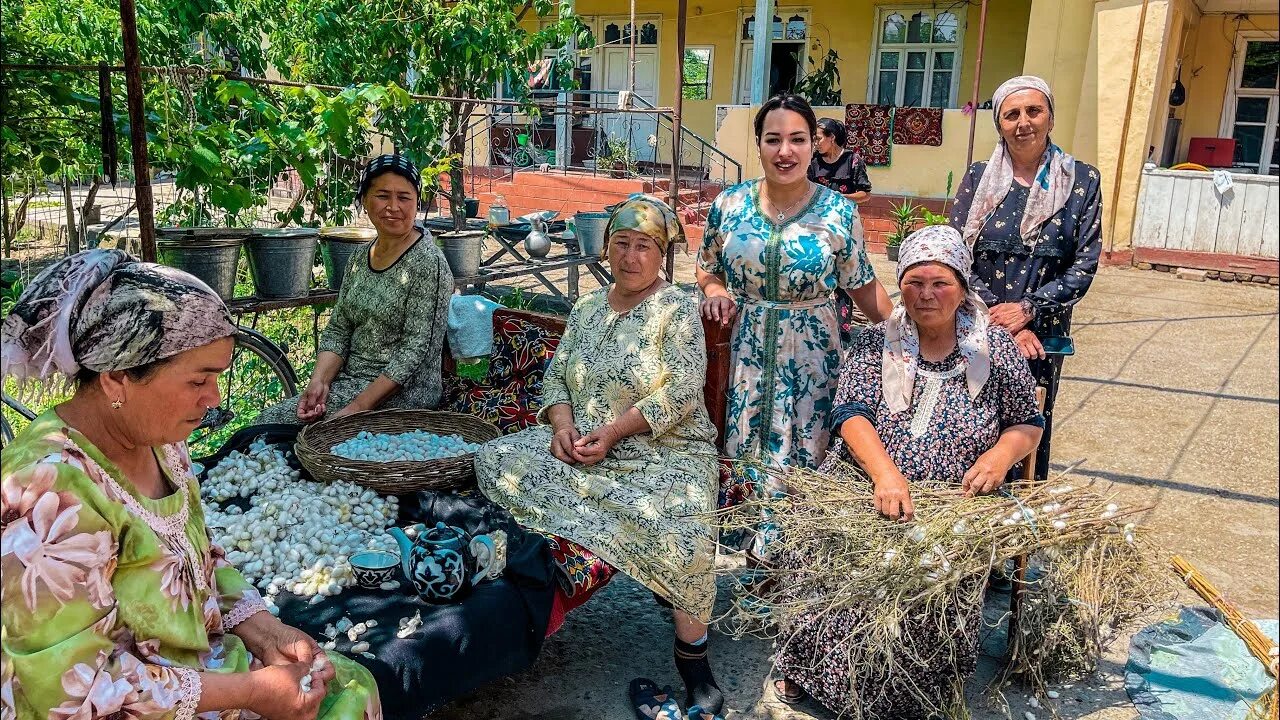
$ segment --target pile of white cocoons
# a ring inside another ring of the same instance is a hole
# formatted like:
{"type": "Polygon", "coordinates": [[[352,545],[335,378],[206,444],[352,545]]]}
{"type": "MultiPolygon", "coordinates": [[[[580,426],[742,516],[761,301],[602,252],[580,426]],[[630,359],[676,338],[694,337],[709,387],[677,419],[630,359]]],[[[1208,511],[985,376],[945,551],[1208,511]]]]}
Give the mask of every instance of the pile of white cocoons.
{"type": "Polygon", "coordinates": [[[368,548],[397,552],[396,542],[384,530],[396,521],[399,503],[394,496],[382,497],[370,490],[349,482],[318,483],[302,479],[299,471],[292,469],[280,447],[268,445],[260,438],[243,454],[234,451],[210,470],[201,487],[207,525],[214,539],[227,553],[225,558],[262,591],[268,606],[275,613],[274,597],[284,590],[310,599],[313,604],[355,583],[348,559],[351,554],[368,548]],[[224,502],[237,496],[249,498],[248,510],[224,502]]]}
{"type": "Polygon", "coordinates": [[[479,444],[466,442],[460,434],[439,435],[420,430],[397,434],[373,433],[362,431],[350,439],[336,445],[332,449],[333,454],[351,459],[378,462],[403,461],[423,461],[448,458],[474,453],[480,448],[479,444]]]}

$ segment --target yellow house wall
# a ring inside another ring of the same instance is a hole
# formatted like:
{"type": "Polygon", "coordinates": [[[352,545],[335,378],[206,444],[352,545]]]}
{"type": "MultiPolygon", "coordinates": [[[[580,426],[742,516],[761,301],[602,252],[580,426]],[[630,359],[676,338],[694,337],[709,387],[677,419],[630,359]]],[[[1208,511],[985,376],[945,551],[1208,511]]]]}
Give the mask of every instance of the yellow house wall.
{"type": "MultiPolygon", "coordinates": [[[[749,0],[689,0],[686,46],[714,46],[710,100],[684,100],[683,121],[690,129],[708,139],[715,135],[716,106],[735,103],[741,12],[752,13],[755,4],[749,0]]],[[[783,8],[808,8],[810,19],[810,54],[817,59],[832,47],[839,53],[842,97],[846,103],[867,101],[869,72],[876,30],[874,26],[878,5],[902,3],[840,0],[833,3],[779,3],[783,8]]],[[[1021,72],[1032,0],[1001,0],[990,4],[980,99],[985,101],[1002,81],[1021,72]]],[[[671,106],[678,81],[676,74],[676,0],[637,0],[637,15],[660,15],[658,105],[671,106]]],[[[969,99],[977,55],[978,9],[971,6],[966,15],[962,69],[957,88],[957,106],[969,99]]],[[[588,18],[623,17],[628,14],[628,4],[617,0],[578,0],[575,5],[577,13],[588,18]]],[[[922,7],[932,7],[935,3],[918,3],[922,7]]]]}
{"type": "MultiPolygon", "coordinates": [[[[952,173],[952,196],[959,185],[966,169],[967,143],[970,119],[958,110],[946,110],[943,117],[944,144],[940,146],[893,146],[891,166],[867,168],[873,187],[873,193],[936,198],[947,198],[947,174],[952,173]]],[[[761,176],[761,169],[752,124],[757,107],[737,106],[729,110],[716,137],[716,145],[743,164],[743,179],[761,176]]],[[[976,127],[975,142],[975,159],[986,159],[998,138],[994,125],[980,116],[976,127]]],[[[818,117],[841,118],[844,110],[837,108],[818,108],[818,117]]]]}
{"type": "MultiPolygon", "coordinates": [[[[1236,23],[1233,15],[1216,14],[1203,16],[1189,28],[1184,53],[1182,80],[1187,90],[1187,101],[1184,106],[1175,110],[1176,116],[1184,119],[1178,146],[1178,161],[1185,161],[1190,139],[1194,137],[1218,137],[1227,91],[1231,81],[1231,60],[1234,50],[1236,23]]],[[[1241,23],[1241,30],[1258,29],[1275,32],[1280,28],[1280,15],[1251,14],[1247,23],[1241,23]]]]}
{"type": "Polygon", "coordinates": [[[1032,31],[1027,40],[1026,73],[1044,76],[1054,86],[1056,103],[1054,141],[1081,160],[1097,166],[1102,176],[1105,249],[1119,251],[1129,249],[1142,168],[1150,145],[1163,133],[1163,116],[1166,112],[1171,53],[1165,50],[1173,29],[1189,11],[1183,0],[1148,0],[1140,47],[1138,33],[1145,4],[1140,0],[1035,0],[1032,10],[1032,31]],[[1091,17],[1086,23],[1083,6],[1089,7],[1091,17]],[[1134,73],[1135,53],[1139,62],[1134,73]]]}
{"type": "Polygon", "coordinates": [[[1068,152],[1075,153],[1074,145],[1077,115],[1089,52],[1089,38],[1093,24],[1093,4],[1087,0],[1036,0],[1030,8],[1023,73],[1040,77],[1046,80],[1054,92],[1057,111],[1055,117],[1054,142],[1068,152]]]}

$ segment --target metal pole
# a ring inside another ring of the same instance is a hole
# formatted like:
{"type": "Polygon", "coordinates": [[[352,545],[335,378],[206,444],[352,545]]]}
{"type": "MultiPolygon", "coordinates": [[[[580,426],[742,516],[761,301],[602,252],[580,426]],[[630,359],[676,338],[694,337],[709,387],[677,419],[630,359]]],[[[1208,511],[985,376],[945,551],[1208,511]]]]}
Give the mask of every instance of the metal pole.
{"type": "MultiPolygon", "coordinates": [[[[673,135],[669,195],[668,204],[679,214],[679,193],[680,161],[682,146],[683,71],[687,29],[687,0],[678,0],[676,77],[672,121],[673,135]]],[[[674,281],[674,247],[669,246],[667,253],[666,272],[669,281],[674,281]]]]}
{"type": "Polygon", "coordinates": [[[156,255],[153,202],[148,163],[143,93],[136,21],[136,9],[134,0],[119,0],[121,28],[122,34],[131,145],[135,179],[135,197],[139,220],[139,234],[142,256],[145,261],[155,262],[156,255]]]}
{"type": "MultiPolygon", "coordinates": [[[[557,97],[557,109],[555,121],[556,129],[556,168],[560,170],[567,170],[572,164],[572,129],[573,115],[571,107],[571,94],[563,88],[557,97]]],[[[576,32],[568,39],[568,48],[575,72],[579,63],[576,41],[576,32]]],[[[574,12],[574,0],[564,0],[570,12],[574,12]]],[[[512,171],[514,174],[514,162],[512,171]]]]}
{"type": "Polygon", "coordinates": [[[984,51],[985,30],[988,4],[987,0],[982,0],[980,15],[976,57],[975,74],[971,98],[972,113],[971,113],[966,165],[966,169],[972,164],[973,160],[977,118],[978,114],[979,97],[984,51]]]}
{"type": "Polygon", "coordinates": [[[628,72],[628,90],[635,93],[636,40],[638,33],[638,29],[636,26],[636,4],[635,0],[630,0],[629,21],[631,30],[629,37],[628,72]]]}
{"type": "Polygon", "coordinates": [[[770,0],[755,0],[755,31],[753,40],[752,79],[750,102],[754,105],[763,105],[769,90],[769,81],[770,57],[772,41],[772,23],[774,3],[770,0]]]}
{"type": "Polygon", "coordinates": [[[66,243],[66,252],[68,256],[78,253],[81,249],[78,234],[78,225],[76,221],[70,179],[64,169],[62,183],[63,199],[66,221],[67,234],[66,243]]]}

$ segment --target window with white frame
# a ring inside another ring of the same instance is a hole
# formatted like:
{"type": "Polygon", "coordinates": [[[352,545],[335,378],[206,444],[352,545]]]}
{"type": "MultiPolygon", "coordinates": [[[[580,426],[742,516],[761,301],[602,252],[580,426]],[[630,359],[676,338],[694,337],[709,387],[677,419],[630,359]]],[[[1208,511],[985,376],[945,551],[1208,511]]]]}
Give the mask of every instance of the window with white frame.
{"type": "Polygon", "coordinates": [[[885,105],[941,108],[954,107],[962,53],[963,9],[938,10],[913,6],[887,6],[878,9],[876,32],[876,48],[872,56],[871,81],[871,102],[885,105]]]}
{"type": "Polygon", "coordinates": [[[1233,137],[1236,142],[1232,167],[1240,170],[1262,174],[1280,175],[1280,140],[1277,136],[1278,117],[1280,113],[1280,42],[1272,35],[1247,33],[1239,37],[1233,64],[1232,87],[1228,95],[1221,129],[1224,137],[1233,137]]]}
{"type": "Polygon", "coordinates": [[[708,100],[711,96],[711,86],[714,48],[710,46],[687,47],[684,54],[682,86],[682,95],[686,99],[708,100]]]}

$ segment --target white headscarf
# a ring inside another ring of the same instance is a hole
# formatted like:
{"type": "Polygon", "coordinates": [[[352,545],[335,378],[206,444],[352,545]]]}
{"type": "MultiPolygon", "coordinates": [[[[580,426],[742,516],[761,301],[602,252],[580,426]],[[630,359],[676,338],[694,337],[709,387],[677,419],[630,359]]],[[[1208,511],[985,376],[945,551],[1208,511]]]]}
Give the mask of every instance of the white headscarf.
{"type": "MultiPolygon", "coordinates": [[[[1075,160],[1050,141],[1043,155],[1020,222],[1019,234],[1026,246],[1031,247],[1036,244],[1040,227],[1065,206],[1074,184],[1075,160]]],[[[972,198],[963,232],[964,239],[970,246],[974,244],[983,226],[1011,189],[1014,177],[1013,166],[1004,139],[1000,137],[972,198]]],[[[993,120],[998,132],[1000,127],[1000,113],[1003,102],[1013,93],[1030,89],[1040,91],[1047,99],[1050,116],[1054,114],[1054,101],[1050,88],[1043,79],[1033,76],[1019,76],[1006,81],[996,91],[993,97],[993,120]]]]}
{"type": "MultiPolygon", "coordinates": [[[[900,413],[910,409],[920,352],[918,329],[908,313],[904,302],[899,302],[887,320],[882,356],[882,392],[891,413],[900,413]]],[[[902,244],[899,251],[898,276],[899,284],[908,269],[923,262],[939,262],[953,269],[967,286],[972,264],[972,251],[958,231],[948,225],[932,225],[913,232],[902,244]]],[[[965,363],[966,383],[971,398],[976,398],[990,375],[990,352],[987,334],[989,323],[988,307],[971,288],[955,314],[957,343],[965,363]]]]}

